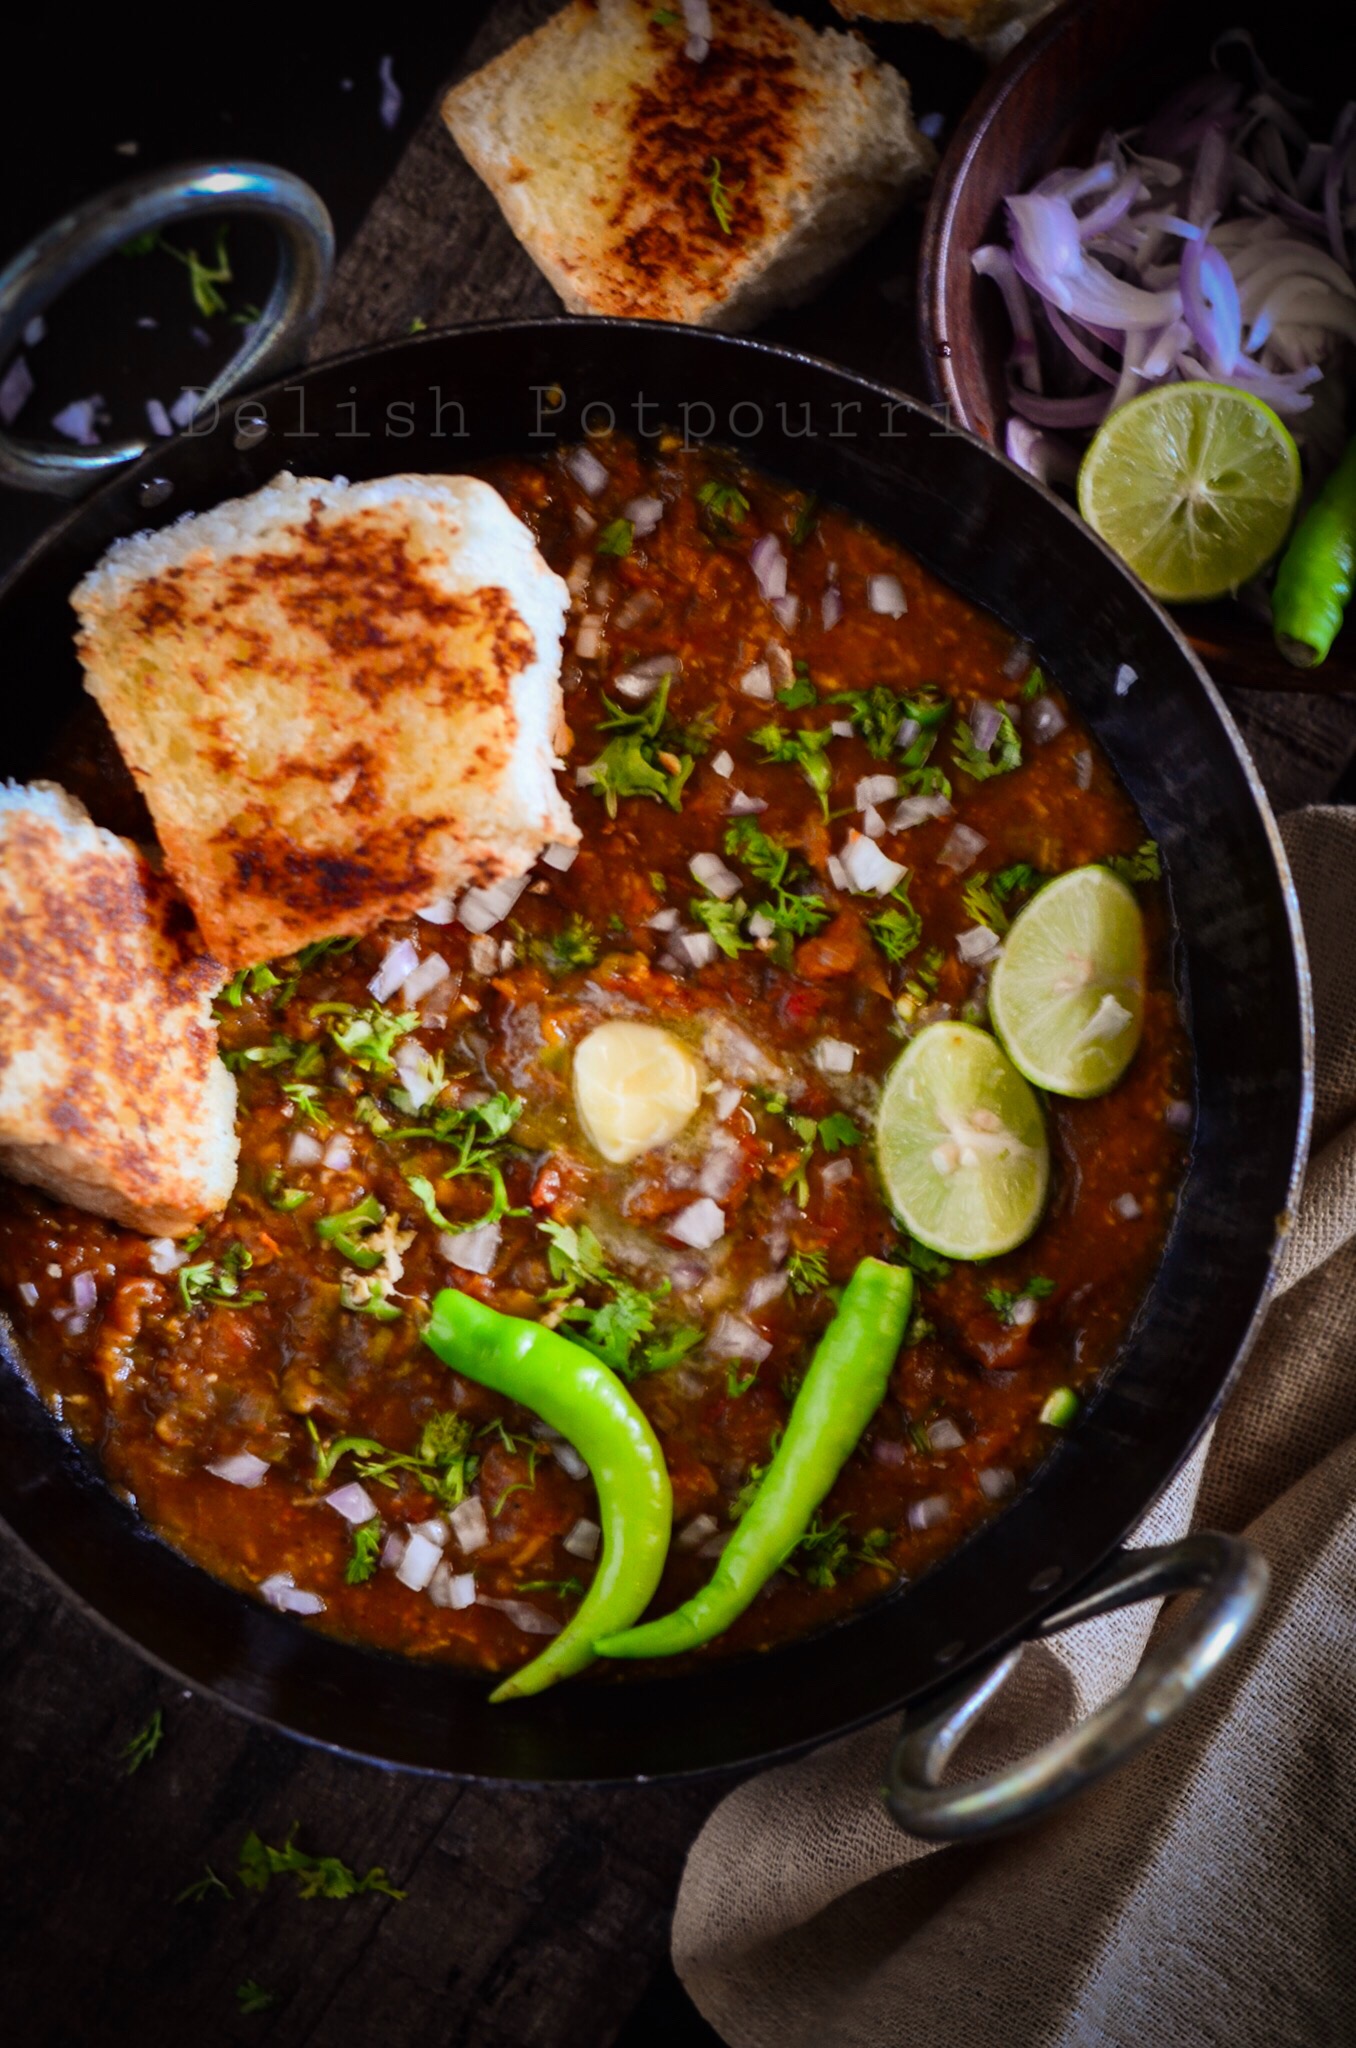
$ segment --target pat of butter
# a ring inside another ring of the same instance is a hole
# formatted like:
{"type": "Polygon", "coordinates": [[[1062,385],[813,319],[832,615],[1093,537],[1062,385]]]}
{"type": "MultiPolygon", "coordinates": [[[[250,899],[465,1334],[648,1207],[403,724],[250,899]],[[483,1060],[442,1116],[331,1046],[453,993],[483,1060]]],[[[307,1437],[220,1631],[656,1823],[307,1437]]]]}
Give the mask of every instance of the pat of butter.
{"type": "Polygon", "coordinates": [[[678,1136],[699,1106],[704,1078],[702,1065],[679,1039],[663,1028],[634,1021],[615,1020],[596,1027],[577,1045],[573,1065],[574,1096],[578,1115],[586,1135],[608,1163],[625,1164],[648,1150],[668,1143],[678,1136]]]}

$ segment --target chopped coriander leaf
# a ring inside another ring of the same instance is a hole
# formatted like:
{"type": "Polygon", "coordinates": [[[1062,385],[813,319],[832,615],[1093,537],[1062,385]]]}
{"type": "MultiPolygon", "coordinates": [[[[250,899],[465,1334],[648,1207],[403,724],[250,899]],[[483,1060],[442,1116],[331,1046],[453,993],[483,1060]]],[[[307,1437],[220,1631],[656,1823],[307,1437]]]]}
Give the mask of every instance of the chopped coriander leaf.
{"type": "Polygon", "coordinates": [[[1019,894],[1035,893],[1044,883],[1045,878],[1041,872],[1027,863],[1016,863],[997,872],[993,878],[993,887],[997,896],[1005,902],[1013,896],[1019,894]]]}
{"type": "Polygon", "coordinates": [[[741,1377],[735,1364],[727,1364],[726,1379],[726,1393],[731,1398],[739,1398],[746,1394],[759,1377],[757,1367],[752,1367],[747,1374],[741,1377]]]}
{"type": "Polygon", "coordinates": [[[776,1431],[769,1444],[766,1462],[750,1461],[739,1489],[730,1501],[728,1513],[731,1522],[737,1522],[747,1513],[773,1459],[780,1441],[781,1431],[776,1431]]]}
{"type": "Polygon", "coordinates": [[[449,1221],[439,1209],[433,1184],[427,1177],[405,1170],[404,1177],[419,1203],[427,1220],[440,1230],[455,1230],[458,1226],[449,1221]]]}
{"type": "Polygon", "coordinates": [[[630,555],[634,534],[633,521],[624,517],[620,517],[607,525],[599,534],[596,544],[596,553],[616,557],[625,557],[630,555]]]}
{"type": "Polygon", "coordinates": [[[439,1411],[425,1423],[415,1452],[395,1453],[375,1439],[347,1436],[323,1444],[311,1418],[305,1423],[314,1447],[316,1464],[313,1484],[317,1491],[328,1485],[341,1458],[351,1457],[357,1479],[394,1489],[400,1483],[397,1474],[407,1473],[445,1508],[461,1503],[479,1467],[479,1457],[471,1452],[472,1425],[453,1411],[439,1411]]]}
{"type": "Polygon", "coordinates": [[[681,16],[667,8],[656,11],[651,17],[651,24],[662,27],[675,27],[681,25],[681,16]]]}
{"type": "Polygon", "coordinates": [[[587,1225],[566,1226],[547,1219],[537,1225],[548,1240],[548,1262],[555,1284],[542,1299],[556,1305],[554,1322],[567,1327],[572,1338],[627,1380],[643,1371],[664,1370],[700,1340],[700,1332],[685,1328],[657,1333],[656,1307],[671,1291],[666,1279],[650,1294],[611,1269],[600,1242],[587,1225]],[[596,1307],[585,1301],[581,1290],[592,1287],[610,1294],[613,1298],[596,1307]]]}
{"type": "Polygon", "coordinates": [[[350,951],[358,944],[357,936],[345,938],[336,937],[314,941],[303,947],[294,957],[298,971],[304,973],[321,959],[333,955],[341,955],[350,951]]]}
{"type": "Polygon", "coordinates": [[[906,991],[920,1006],[925,1005],[936,992],[944,957],[940,948],[933,947],[926,950],[920,961],[916,963],[905,985],[906,991]]]}
{"type": "Polygon", "coordinates": [[[721,232],[728,236],[732,233],[734,202],[722,179],[719,159],[713,155],[710,161],[710,168],[707,179],[708,192],[711,208],[721,232]]]}
{"type": "Polygon", "coordinates": [[[267,1069],[295,1062],[298,1079],[316,1070],[320,1063],[320,1047],[295,1041],[280,1033],[274,1033],[269,1044],[232,1049],[222,1053],[223,1062],[232,1072],[240,1072],[251,1066],[267,1069]]]}
{"type": "Polygon", "coordinates": [[[790,538],[793,546],[799,547],[805,543],[814,531],[818,522],[818,503],[816,495],[812,493],[805,497],[798,509],[790,529],[790,538]]]}
{"type": "Polygon", "coordinates": [[[917,947],[922,935],[921,919],[905,896],[902,907],[889,907],[867,922],[872,937],[890,961],[896,963],[904,961],[917,947]]]}
{"type": "Polygon", "coordinates": [[[826,752],[833,736],[829,727],[789,730],[769,723],[755,731],[750,737],[763,749],[766,762],[798,766],[807,782],[816,795],[826,820],[829,816],[829,794],[832,784],[832,771],[826,752]]]}
{"type": "Polygon", "coordinates": [[[1004,1326],[1011,1326],[1014,1320],[1013,1311],[1017,1303],[1023,1299],[1038,1300],[1047,1298],[1054,1293],[1055,1283],[1046,1276],[1032,1274],[1021,1288],[1008,1288],[995,1284],[983,1289],[983,1298],[1004,1326]]]}
{"type": "Polygon", "coordinates": [[[203,1876],[186,1886],[176,1897],[174,1903],[199,1902],[216,1893],[230,1900],[234,1896],[228,1887],[209,1865],[205,1867],[203,1876]]]}
{"type": "Polygon", "coordinates": [[[907,714],[905,705],[894,691],[883,685],[874,685],[869,690],[843,693],[835,698],[835,706],[842,706],[874,759],[886,760],[892,755],[903,720],[907,714]]]}
{"type": "Polygon", "coordinates": [[[385,1283],[379,1280],[369,1280],[361,1275],[344,1275],[340,1284],[341,1307],[351,1312],[370,1315],[377,1322],[389,1323],[401,1320],[402,1310],[385,1298],[385,1283]]]}
{"type": "Polygon", "coordinates": [[[475,1433],[478,1438],[490,1436],[497,1437],[504,1450],[510,1454],[528,1447],[533,1440],[529,1437],[518,1437],[509,1431],[502,1418],[497,1418],[480,1426],[475,1433]]]}
{"type": "Polygon", "coordinates": [[[227,1247],[220,1260],[183,1265],[178,1271],[178,1292],[186,1310],[201,1304],[209,1304],[241,1307],[264,1301],[265,1293],[258,1289],[240,1290],[240,1275],[253,1265],[253,1255],[243,1243],[235,1242],[227,1247]]]}
{"type": "Polygon", "coordinates": [[[884,1554],[888,1546],[889,1532],[883,1528],[874,1529],[858,1540],[847,1530],[847,1515],[841,1514],[825,1525],[817,1509],[806,1530],[782,1564],[782,1569],[816,1586],[830,1587],[853,1566],[870,1566],[886,1572],[890,1568],[884,1554]]]}
{"type": "Polygon", "coordinates": [[[987,750],[981,750],[975,745],[970,724],[959,721],[952,737],[953,757],[957,765],[975,780],[982,781],[1017,769],[1023,760],[1021,742],[1007,710],[1000,710],[997,735],[987,750]]]}
{"type": "Polygon", "coordinates": [[[683,789],[694,767],[693,752],[677,752],[665,743],[669,736],[663,732],[671,679],[665,676],[647,707],[634,712],[626,711],[603,695],[607,715],[599,721],[599,730],[615,734],[591,765],[589,787],[604,800],[609,817],[616,818],[618,801],[626,797],[649,797],[679,811],[683,789]]]}
{"type": "Polygon", "coordinates": [[[712,479],[702,484],[696,494],[698,502],[707,515],[707,527],[719,538],[728,537],[731,529],[742,524],[750,509],[749,499],[735,486],[712,479]]]}
{"type": "Polygon", "coordinates": [[[393,1048],[399,1039],[418,1027],[420,1020],[417,1012],[393,1013],[374,1003],[361,1011],[346,1003],[335,1002],[316,1005],[309,1011],[312,1018],[335,1016],[341,1020],[327,1026],[335,1044],[355,1065],[368,1072],[388,1073],[394,1070],[393,1048]]]}
{"type": "Polygon", "coordinates": [[[906,1236],[904,1247],[904,1260],[921,1278],[939,1281],[945,1280],[952,1272],[952,1263],[939,1254],[934,1252],[911,1236],[906,1236]]]}
{"type": "Polygon", "coordinates": [[[528,1471],[526,1479],[512,1483],[505,1487],[488,1510],[492,1519],[498,1517],[509,1498],[521,1491],[535,1491],[535,1475],[538,1462],[543,1452],[543,1445],[530,1441],[526,1447],[528,1471]]]}
{"type": "Polygon", "coordinates": [[[195,248],[181,249],[168,241],[160,229],[148,230],[131,238],[121,245],[121,253],[128,256],[142,256],[158,251],[172,258],[187,269],[189,286],[195,307],[205,319],[227,311],[227,302],[218,287],[234,281],[226,249],[227,228],[223,227],[217,231],[213,262],[209,263],[202,259],[195,248]]]}
{"type": "Polygon", "coordinates": [[[1159,880],[1162,875],[1161,857],[1157,843],[1148,838],[1131,854],[1109,856],[1101,863],[1129,885],[1159,880]]]}
{"type": "Polygon", "coordinates": [[[582,1598],[586,1590],[584,1582],[577,1577],[571,1576],[560,1580],[543,1579],[519,1581],[518,1590],[522,1592],[548,1592],[561,1599],[582,1598]]]}
{"type": "Polygon", "coordinates": [[[346,1585],[354,1586],[367,1583],[375,1573],[384,1541],[384,1529],[379,1517],[353,1528],[350,1533],[351,1553],[346,1565],[344,1576],[346,1585]]]}
{"type": "Polygon", "coordinates": [[[936,1326],[916,1304],[912,1309],[905,1337],[905,1347],[910,1348],[919,1344],[936,1334],[936,1326]]]}
{"type": "Polygon", "coordinates": [[[707,931],[722,954],[734,960],[742,951],[749,950],[750,942],[741,936],[741,926],[749,908],[741,896],[729,901],[710,899],[692,899],[689,904],[690,916],[707,931]]]}
{"type": "Polygon", "coordinates": [[[155,1756],[162,1742],[164,1733],[163,1710],[157,1707],[152,1713],[145,1725],[133,1736],[120,1753],[125,1766],[125,1775],[132,1775],[155,1756]]]}
{"type": "Polygon", "coordinates": [[[825,1150],[832,1154],[843,1148],[850,1148],[862,1143],[862,1134],[850,1117],[845,1112],[835,1112],[818,1122],[819,1139],[825,1150]]]}
{"type": "Polygon", "coordinates": [[[772,890],[772,899],[755,907],[781,930],[796,936],[805,936],[817,931],[830,915],[820,895],[798,893],[790,884],[811,879],[810,871],[790,850],[764,833],[754,818],[744,817],[727,826],[723,847],[728,856],[741,860],[757,880],[772,890]]]}
{"type": "Polygon", "coordinates": [[[365,1243],[362,1234],[384,1224],[386,1212],[376,1196],[370,1193],[352,1208],[324,1216],[315,1225],[316,1235],[323,1242],[330,1243],[344,1258],[364,1271],[371,1271],[383,1263],[383,1253],[365,1243]]]}
{"type": "Polygon", "coordinates": [[[1021,687],[1019,694],[1022,702],[1029,702],[1044,693],[1047,687],[1046,680],[1040,667],[1036,666],[1032,669],[1021,687]]]}
{"type": "Polygon", "coordinates": [[[440,1110],[429,1125],[394,1129],[391,1141],[431,1139],[455,1149],[456,1158],[439,1166],[440,1177],[450,1179],[468,1175],[482,1177],[490,1182],[490,1202],[485,1212],[474,1218],[452,1224],[443,1219],[438,1227],[458,1232],[476,1229],[499,1221],[503,1216],[527,1213],[509,1205],[502,1165],[496,1151],[525,1107],[521,1098],[510,1097],[501,1091],[486,1102],[465,1108],[440,1110]]]}
{"type": "Polygon", "coordinates": [[[361,1876],[336,1857],[312,1856],[294,1846],[299,1823],[293,1826],[281,1850],[265,1844],[255,1830],[250,1831],[241,1847],[237,1876],[248,1891],[264,1892],[275,1875],[295,1875],[299,1897],[306,1898],[344,1899],[363,1893],[379,1893],[399,1901],[406,1895],[390,1883],[383,1868],[377,1865],[361,1876]]]}
{"type": "Polygon", "coordinates": [[[602,951],[600,937],[586,917],[577,912],[572,914],[565,925],[556,932],[544,935],[528,935],[515,925],[514,930],[516,941],[528,958],[555,975],[590,967],[596,963],[602,951]]]}
{"type": "Polygon", "coordinates": [[[266,963],[254,967],[239,969],[217,998],[218,1002],[225,1002],[232,1007],[239,1008],[246,993],[257,994],[282,985],[280,978],[266,963]]]}
{"type": "Polygon", "coordinates": [[[804,708],[818,703],[818,692],[805,662],[797,659],[793,668],[793,678],[790,684],[776,690],[777,701],[789,709],[804,708]]]}
{"type": "Polygon", "coordinates": [[[296,1107],[305,1121],[312,1122],[321,1127],[327,1127],[331,1119],[318,1100],[320,1089],[316,1084],[299,1081],[281,1083],[282,1091],[296,1107]]]}
{"type": "MultiPolygon", "coordinates": [[[[806,1208],[809,1201],[808,1169],[817,1142],[830,1154],[861,1143],[861,1134],[850,1117],[840,1111],[821,1120],[799,1115],[787,1115],[786,1120],[799,1142],[799,1152],[794,1164],[780,1182],[784,1191],[793,1195],[799,1207],[806,1208]]],[[[781,1110],[774,1110],[773,1114],[785,1114],[784,1102],[781,1110]]]]}
{"type": "Polygon", "coordinates": [[[358,1097],[354,1105],[354,1114],[358,1122],[372,1131],[375,1136],[381,1137],[391,1132],[393,1125],[381,1109],[374,1097],[365,1094],[358,1097]]]}
{"type": "Polygon", "coordinates": [[[1009,930],[1010,920],[997,898],[990,877],[985,871],[973,873],[965,882],[962,891],[962,906],[967,916],[976,924],[985,926],[1001,937],[1009,930]]]}
{"type": "Polygon", "coordinates": [[[677,1326],[645,1347],[644,1366],[646,1371],[661,1371],[669,1368],[701,1342],[704,1332],[696,1326],[677,1326]]]}
{"type": "Polygon", "coordinates": [[[251,1978],[238,1985],[235,1994],[241,2016],[250,2016],[266,2010],[276,2002],[276,1994],[266,1990],[251,1978]]]}
{"type": "Polygon", "coordinates": [[[788,1284],[794,1294],[806,1295],[823,1289],[828,1286],[828,1273],[826,1257],[822,1250],[813,1250],[806,1252],[792,1251],[787,1263],[788,1284]]]}

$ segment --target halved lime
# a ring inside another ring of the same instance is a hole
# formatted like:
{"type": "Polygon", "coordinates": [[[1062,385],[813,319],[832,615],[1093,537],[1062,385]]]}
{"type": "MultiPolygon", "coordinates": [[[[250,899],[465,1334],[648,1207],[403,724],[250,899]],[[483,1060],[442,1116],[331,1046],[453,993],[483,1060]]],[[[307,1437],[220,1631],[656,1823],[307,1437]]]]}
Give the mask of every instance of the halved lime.
{"type": "Polygon", "coordinates": [[[1084,456],[1077,480],[1080,514],[1158,597],[1173,601],[1206,600],[1235,590],[1277,554],[1289,531],[1300,488],[1300,461],[1293,437],[1271,407],[1245,392],[1216,383],[1187,382],[1155,388],[1119,407],[1102,424],[1084,456]]]}
{"type": "Polygon", "coordinates": [[[1042,1113],[1035,1095],[990,1034],[970,1024],[939,1022],[923,1029],[896,1062],[886,1079],[877,1122],[877,1159],[887,1196],[904,1227],[927,1248],[956,1259],[987,1259],[1013,1249],[1032,1234],[1040,1218],[1049,1182],[1049,1154],[1042,1113]]]}
{"type": "Polygon", "coordinates": [[[1014,921],[990,980],[989,1003],[993,1026],[1017,1069],[1036,1085],[1060,1096],[1087,1097],[1105,1093],[1121,1078],[1139,1045],[1143,1018],[1144,943],[1143,920],[1132,890],[1107,868],[1094,865],[1071,870],[1041,889],[1014,921]]]}

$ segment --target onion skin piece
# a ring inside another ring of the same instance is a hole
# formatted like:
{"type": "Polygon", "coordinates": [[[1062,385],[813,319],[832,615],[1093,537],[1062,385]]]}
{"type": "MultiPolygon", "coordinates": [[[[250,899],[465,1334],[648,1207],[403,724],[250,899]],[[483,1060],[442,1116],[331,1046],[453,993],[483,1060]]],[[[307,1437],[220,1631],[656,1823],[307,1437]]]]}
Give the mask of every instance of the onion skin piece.
{"type": "Polygon", "coordinates": [[[595,1578],[574,1616],[541,1654],[502,1682],[490,1696],[492,1704],[537,1693],[593,1662],[595,1638],[610,1631],[625,1630],[645,1609],[657,1588],[668,1551],[672,1521],[672,1492],[662,1450],[646,1417],[618,1377],[595,1356],[542,1324],[498,1312],[456,1289],[445,1289],[436,1296],[423,1340],[447,1367],[531,1409],[576,1448],[590,1468],[598,1494],[603,1546],[595,1578]]]}
{"type": "Polygon", "coordinates": [[[1273,594],[1273,621],[1276,643],[1283,656],[1295,666],[1306,669],[1322,665],[1340,628],[1347,604],[1356,585],[1356,442],[1353,438],[1339,464],[1296,529],[1280,563],[1273,594]]]}

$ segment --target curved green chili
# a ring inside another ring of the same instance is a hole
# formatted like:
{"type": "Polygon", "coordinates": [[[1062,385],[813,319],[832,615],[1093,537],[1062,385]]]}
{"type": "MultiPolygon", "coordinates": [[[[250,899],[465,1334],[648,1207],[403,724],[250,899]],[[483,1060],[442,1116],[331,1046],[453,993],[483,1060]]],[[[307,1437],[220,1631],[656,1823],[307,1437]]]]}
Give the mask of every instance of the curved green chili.
{"type": "Polygon", "coordinates": [[[1299,524],[1280,563],[1273,594],[1273,623],[1277,646],[1290,662],[1302,668],[1317,666],[1326,658],[1343,620],[1344,610],[1356,584],[1356,442],[1353,438],[1339,464],[1299,524]]]}
{"type": "Polygon", "coordinates": [[[660,1580],[671,1534],[672,1493],[662,1451],[648,1420],[620,1380],[594,1356],[542,1324],[503,1314],[455,1289],[437,1295],[423,1340],[448,1367],[532,1410],[573,1445],[588,1464],[598,1495],[603,1547],[596,1575],[576,1613],[543,1653],[502,1683],[490,1697],[498,1702],[538,1692],[592,1662],[595,1639],[602,1633],[626,1629],[646,1608],[660,1580]]]}
{"type": "Polygon", "coordinates": [[[637,1627],[598,1637],[594,1646],[600,1655],[627,1658],[671,1655],[694,1648],[722,1632],[749,1604],[795,1546],[880,1403],[908,1323],[913,1289],[911,1271],[869,1258],[861,1261],[844,1291],[838,1314],[816,1349],[775,1456],[705,1588],[673,1612],[637,1627]]]}

